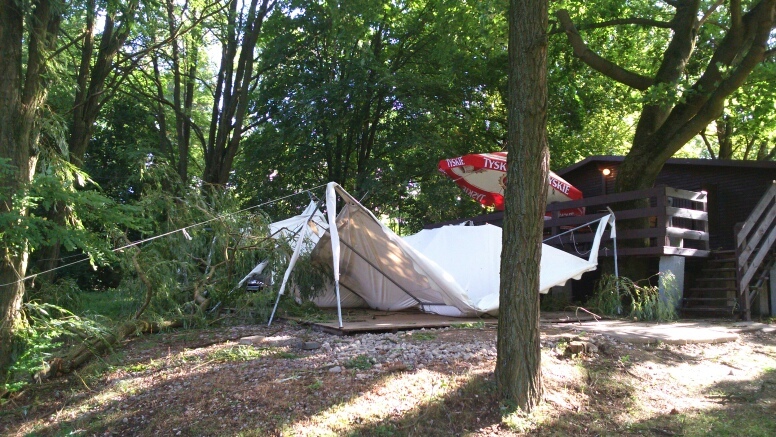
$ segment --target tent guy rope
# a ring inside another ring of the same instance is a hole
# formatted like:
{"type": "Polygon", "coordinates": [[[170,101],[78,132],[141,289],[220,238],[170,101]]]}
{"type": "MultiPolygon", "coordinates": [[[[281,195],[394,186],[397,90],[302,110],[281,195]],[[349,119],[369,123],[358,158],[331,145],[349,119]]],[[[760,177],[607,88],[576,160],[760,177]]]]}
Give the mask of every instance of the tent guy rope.
{"type": "MultiPolygon", "coordinates": [[[[182,233],[187,239],[191,239],[188,235],[187,230],[201,226],[214,221],[218,220],[261,207],[283,200],[305,193],[310,193],[315,190],[325,187],[325,184],[305,190],[300,191],[256,205],[252,206],[230,213],[220,215],[204,221],[193,224],[141,240],[138,240],[122,246],[113,249],[109,252],[116,252],[177,233],[182,233]]],[[[0,288],[9,286],[58,270],[82,263],[91,259],[91,257],[87,256],[80,260],[69,263],[41,272],[30,275],[4,284],[0,284],[0,288]]]]}

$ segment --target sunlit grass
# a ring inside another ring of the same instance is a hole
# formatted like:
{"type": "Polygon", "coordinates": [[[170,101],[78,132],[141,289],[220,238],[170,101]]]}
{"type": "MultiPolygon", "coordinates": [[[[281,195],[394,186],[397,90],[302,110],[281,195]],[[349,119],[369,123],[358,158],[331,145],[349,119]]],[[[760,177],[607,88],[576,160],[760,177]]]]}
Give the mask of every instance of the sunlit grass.
{"type": "Polygon", "coordinates": [[[362,393],[351,399],[331,406],[327,409],[301,422],[290,425],[285,431],[285,435],[296,435],[319,436],[347,434],[354,426],[367,427],[373,430],[386,429],[388,425],[380,423],[394,417],[399,418],[438,400],[459,388],[476,374],[471,374],[466,377],[457,377],[425,369],[389,377],[372,387],[369,391],[362,393]]]}

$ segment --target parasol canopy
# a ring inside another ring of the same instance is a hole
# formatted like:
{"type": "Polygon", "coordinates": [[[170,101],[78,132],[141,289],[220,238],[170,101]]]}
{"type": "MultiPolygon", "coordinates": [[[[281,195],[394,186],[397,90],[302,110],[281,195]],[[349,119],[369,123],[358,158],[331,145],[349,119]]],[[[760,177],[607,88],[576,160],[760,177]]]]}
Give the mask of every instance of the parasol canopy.
{"type": "MultiPolygon", "coordinates": [[[[506,184],[507,158],[507,152],[495,152],[489,153],[471,154],[449,159],[440,160],[437,168],[463,189],[465,193],[485,206],[493,206],[498,210],[504,210],[504,192],[506,184]]],[[[547,194],[547,203],[560,202],[583,199],[582,192],[554,173],[550,171],[548,175],[549,188],[547,194]]],[[[561,216],[573,216],[584,215],[584,208],[561,210],[561,216]]]]}

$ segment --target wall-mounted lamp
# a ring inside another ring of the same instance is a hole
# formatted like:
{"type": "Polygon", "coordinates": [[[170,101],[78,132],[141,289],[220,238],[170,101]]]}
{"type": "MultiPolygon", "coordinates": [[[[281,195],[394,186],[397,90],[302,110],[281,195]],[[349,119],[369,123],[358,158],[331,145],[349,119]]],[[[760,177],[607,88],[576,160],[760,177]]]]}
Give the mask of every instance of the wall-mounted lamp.
{"type": "Polygon", "coordinates": [[[609,168],[602,168],[601,171],[601,195],[606,195],[607,193],[607,187],[606,189],[607,182],[607,178],[611,173],[611,169],[609,168]]]}

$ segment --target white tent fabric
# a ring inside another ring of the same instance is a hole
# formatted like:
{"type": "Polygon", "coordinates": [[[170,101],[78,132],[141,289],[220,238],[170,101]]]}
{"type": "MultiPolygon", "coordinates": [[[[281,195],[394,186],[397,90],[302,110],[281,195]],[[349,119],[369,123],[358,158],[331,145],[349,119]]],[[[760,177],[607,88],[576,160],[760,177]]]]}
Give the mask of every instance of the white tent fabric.
{"type": "MultiPolygon", "coordinates": [[[[276,239],[283,238],[288,238],[295,249],[296,258],[293,258],[293,262],[288,263],[291,269],[298,258],[297,249],[298,247],[300,252],[309,253],[324,233],[327,227],[326,220],[323,214],[317,206],[316,202],[311,200],[309,204],[301,214],[282,221],[274,222],[269,225],[271,236],[276,239]]],[[[268,264],[268,261],[261,261],[238,283],[237,287],[242,287],[252,276],[261,274],[268,264]]]]}
{"type": "MultiPolygon", "coordinates": [[[[501,242],[501,229],[493,226],[462,227],[454,226],[425,231],[405,239],[400,238],[337,184],[331,182],[327,187],[327,212],[330,222],[335,224],[320,240],[313,251],[312,256],[323,262],[331,263],[335,273],[333,286],[316,301],[320,305],[367,305],[372,308],[390,311],[416,307],[428,312],[457,316],[473,316],[487,313],[497,315],[501,242]],[[337,194],[346,201],[342,209],[335,217],[337,194]]],[[[607,215],[600,220],[591,256],[586,260],[544,245],[541,266],[540,291],[547,292],[552,286],[561,285],[571,278],[579,278],[584,272],[596,269],[599,244],[605,227],[614,225],[614,216],[607,215]]]]}
{"type": "MultiPolygon", "coordinates": [[[[281,284],[279,296],[284,292],[293,267],[300,254],[312,250],[314,260],[333,266],[333,281],[314,302],[322,307],[337,307],[341,326],[341,307],[369,307],[382,310],[393,311],[415,307],[427,312],[455,316],[497,315],[499,302],[499,277],[502,229],[494,226],[450,226],[424,231],[402,239],[384,225],[369,211],[337,184],[328,183],[326,195],[327,224],[322,213],[313,201],[301,215],[270,225],[274,237],[291,237],[295,248],[281,284]],[[336,213],[338,196],[346,201],[340,212],[336,213]],[[310,241],[316,244],[311,250],[310,241]]],[[[571,278],[579,279],[583,273],[596,269],[600,241],[608,224],[611,229],[611,237],[615,237],[614,216],[610,214],[600,218],[589,258],[584,259],[543,244],[539,291],[544,294],[553,286],[562,285],[571,278]]],[[[240,284],[252,274],[259,273],[267,264],[262,262],[240,284]]]]}
{"type": "Polygon", "coordinates": [[[312,243],[315,244],[328,226],[326,223],[326,219],[323,214],[317,207],[317,203],[311,200],[307,207],[301,214],[282,221],[275,222],[270,224],[270,233],[277,238],[281,236],[291,238],[296,242],[301,229],[306,225],[310,228],[311,232],[309,236],[312,243]]]}
{"type": "Polygon", "coordinates": [[[476,309],[464,291],[454,280],[452,276],[440,268],[381,223],[378,219],[338,185],[330,183],[327,188],[327,214],[336,211],[336,194],[345,199],[345,204],[335,220],[337,230],[322,237],[313,252],[313,257],[339,270],[339,281],[334,283],[335,290],[327,290],[316,303],[323,306],[331,302],[365,302],[369,307],[389,311],[399,310],[423,305],[428,311],[437,312],[450,306],[458,315],[475,313],[476,309]],[[337,284],[341,285],[341,299],[333,299],[337,284]]]}

